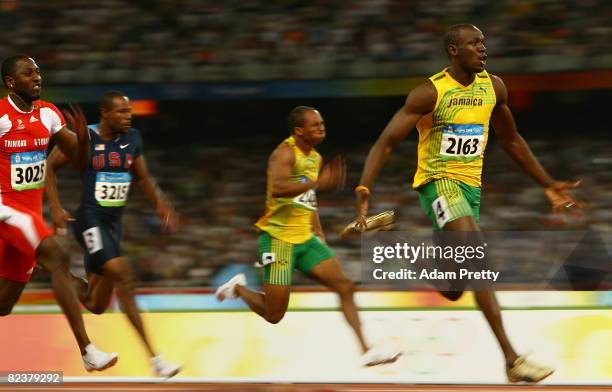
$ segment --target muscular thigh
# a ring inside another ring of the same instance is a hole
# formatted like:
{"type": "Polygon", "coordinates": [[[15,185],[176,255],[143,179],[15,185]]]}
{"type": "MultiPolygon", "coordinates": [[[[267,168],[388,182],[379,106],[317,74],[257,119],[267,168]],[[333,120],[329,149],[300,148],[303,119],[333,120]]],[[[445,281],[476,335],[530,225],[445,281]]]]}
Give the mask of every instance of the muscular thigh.
{"type": "Polygon", "coordinates": [[[35,255],[29,253],[24,253],[10,242],[0,237],[0,278],[12,281],[26,283],[30,280],[36,263],[35,259],[35,255]]]}
{"type": "Polygon", "coordinates": [[[297,245],[295,259],[296,257],[295,268],[308,275],[312,275],[313,270],[323,263],[329,264],[329,268],[333,268],[334,262],[339,266],[335,260],[335,255],[332,249],[319,238],[317,236],[313,236],[307,241],[302,244],[297,245]]]}
{"type": "Polygon", "coordinates": [[[15,204],[11,205],[0,204],[0,238],[5,240],[11,244],[22,253],[27,255],[34,256],[41,241],[47,237],[52,235],[52,231],[45,222],[40,212],[30,209],[25,206],[15,204]]]}
{"type": "Polygon", "coordinates": [[[295,249],[296,245],[273,237],[265,232],[261,232],[259,239],[259,244],[258,251],[261,262],[265,264],[264,271],[264,284],[269,285],[291,286],[295,257],[295,249]]]}
{"type": "Polygon", "coordinates": [[[36,260],[37,251],[42,241],[51,236],[52,232],[43,219],[41,214],[24,206],[14,206],[0,205],[0,216],[2,220],[0,223],[0,277],[19,282],[29,282],[36,260]]]}
{"type": "Polygon", "coordinates": [[[423,185],[417,189],[421,206],[424,211],[432,221],[433,229],[437,231],[444,229],[449,224],[461,218],[470,217],[474,222],[478,222],[479,218],[480,200],[480,188],[470,186],[454,179],[442,178],[423,185]]]}
{"type": "Polygon", "coordinates": [[[18,300],[27,282],[20,282],[0,277],[0,309],[3,311],[12,309],[14,305],[18,300]]]}
{"type": "Polygon", "coordinates": [[[114,283],[112,279],[108,277],[99,274],[93,273],[88,273],[88,295],[89,299],[95,307],[101,307],[105,309],[109,304],[113,293],[114,287],[114,283]]]}
{"type": "Polygon", "coordinates": [[[334,289],[338,288],[338,286],[349,281],[349,279],[343,270],[337,259],[334,256],[333,258],[325,260],[319,263],[310,271],[309,276],[327,287],[334,289]]]}
{"type": "MultiPolygon", "coordinates": [[[[442,246],[450,246],[457,250],[461,248],[465,249],[469,247],[473,249],[482,248],[485,241],[483,236],[479,229],[478,225],[472,216],[466,216],[448,223],[444,228],[444,232],[435,233],[441,238],[437,242],[442,246]]],[[[459,263],[452,259],[442,261],[439,266],[441,271],[453,271],[457,273],[461,270],[473,272],[478,272],[485,271],[489,269],[488,259],[484,251],[484,257],[472,257],[459,263]]],[[[461,279],[457,279],[452,282],[451,289],[462,291],[469,285],[473,290],[490,289],[490,281],[469,278],[473,275],[469,275],[461,279]]]]}

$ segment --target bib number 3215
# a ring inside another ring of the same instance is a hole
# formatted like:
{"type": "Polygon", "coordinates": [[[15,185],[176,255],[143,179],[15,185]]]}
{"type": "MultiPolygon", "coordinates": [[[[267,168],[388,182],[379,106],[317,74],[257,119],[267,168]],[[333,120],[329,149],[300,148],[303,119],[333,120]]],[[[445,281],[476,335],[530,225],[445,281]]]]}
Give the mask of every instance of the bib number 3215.
{"type": "Polygon", "coordinates": [[[128,172],[120,173],[98,172],[96,176],[95,191],[95,198],[99,205],[106,207],[116,207],[125,206],[129,190],[131,180],[131,176],[128,172]]]}

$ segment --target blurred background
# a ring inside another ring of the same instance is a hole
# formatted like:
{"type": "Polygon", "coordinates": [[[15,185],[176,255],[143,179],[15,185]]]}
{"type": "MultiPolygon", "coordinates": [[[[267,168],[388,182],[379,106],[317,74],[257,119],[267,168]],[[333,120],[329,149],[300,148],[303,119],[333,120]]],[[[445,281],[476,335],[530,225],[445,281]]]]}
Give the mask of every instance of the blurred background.
{"type": "MultiPolygon", "coordinates": [[[[369,148],[411,89],[447,65],[441,39],[448,25],[467,22],[479,26],[487,38],[488,70],[503,77],[510,91],[510,104],[521,132],[545,167],[559,179],[583,179],[576,196],[585,202],[584,218],[570,221],[552,217],[541,189],[515,166],[491,136],[485,160],[481,227],[490,230],[555,230],[569,227],[599,231],[606,242],[612,238],[612,123],[608,114],[612,97],[612,2],[603,0],[558,1],[554,0],[485,1],[481,0],[379,0],[349,1],[327,0],[156,1],[0,0],[0,49],[5,56],[23,52],[38,60],[44,80],[43,98],[61,107],[71,100],[82,103],[91,123],[97,122],[97,99],[106,89],[123,90],[134,102],[134,124],[143,134],[146,158],[152,173],[183,217],[179,234],[168,236],[161,234],[156,216],[138,189],[134,187],[124,217],[124,251],[143,286],[182,287],[211,287],[231,269],[247,268],[257,257],[257,235],[252,225],[264,210],[265,174],[268,154],[288,135],[286,116],[296,104],[318,107],[327,123],[328,139],[318,148],[326,158],[340,153],[347,157],[350,171],[345,191],[318,195],[321,219],[329,241],[351,278],[361,282],[360,242],[340,242],[337,232],[355,217],[353,193],[369,148]]],[[[396,151],[381,174],[373,191],[372,212],[395,208],[399,230],[422,233],[432,229],[410,186],[416,163],[416,131],[396,151]]],[[[81,191],[76,173],[66,169],[60,177],[60,190],[66,209],[76,209],[81,191]]],[[[69,235],[64,242],[71,255],[73,269],[82,274],[82,251],[69,235]]],[[[48,275],[38,272],[32,286],[48,287],[48,275]]],[[[303,286],[311,282],[296,272],[295,283],[303,286]]]]}
{"type": "Polygon", "coordinates": [[[141,83],[291,79],[313,79],[423,75],[437,72],[445,60],[440,37],[450,23],[476,23],[487,34],[491,63],[501,72],[544,72],[560,70],[606,69],[612,60],[611,4],[606,0],[457,0],[453,1],[435,0],[174,0],[102,0],[95,2],[83,0],[3,0],[1,4],[3,33],[0,42],[3,52],[25,52],[35,54],[50,83],[141,83]]]}

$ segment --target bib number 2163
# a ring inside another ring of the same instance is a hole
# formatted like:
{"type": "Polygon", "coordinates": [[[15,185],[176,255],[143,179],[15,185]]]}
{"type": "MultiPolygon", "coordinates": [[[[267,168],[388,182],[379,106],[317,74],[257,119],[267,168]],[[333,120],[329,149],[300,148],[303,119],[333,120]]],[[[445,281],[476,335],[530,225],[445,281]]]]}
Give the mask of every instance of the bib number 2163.
{"type": "Polygon", "coordinates": [[[440,148],[440,155],[447,158],[477,157],[482,154],[484,142],[484,127],[480,124],[452,124],[447,126],[443,129],[442,136],[442,140],[440,148]]]}

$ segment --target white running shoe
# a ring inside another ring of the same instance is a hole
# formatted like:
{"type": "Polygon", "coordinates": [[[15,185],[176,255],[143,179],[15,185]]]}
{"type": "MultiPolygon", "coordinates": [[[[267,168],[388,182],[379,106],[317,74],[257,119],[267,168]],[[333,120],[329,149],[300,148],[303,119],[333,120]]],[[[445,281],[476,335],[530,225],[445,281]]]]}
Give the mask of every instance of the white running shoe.
{"type": "Polygon", "coordinates": [[[170,363],[163,359],[161,354],[155,357],[151,358],[151,362],[154,374],[158,377],[166,378],[167,379],[172,377],[179,373],[181,369],[180,365],[170,363]]]}
{"type": "Polygon", "coordinates": [[[114,352],[108,353],[98,350],[92,343],[85,347],[86,354],[82,356],[85,369],[89,372],[96,371],[101,371],[111,367],[115,365],[118,360],[118,354],[114,352]]]}
{"type": "Polygon", "coordinates": [[[246,282],[246,277],[243,273],[239,273],[233,277],[228,281],[222,285],[216,290],[215,295],[218,301],[222,301],[228,298],[233,299],[238,297],[235,291],[235,286],[238,285],[246,286],[247,280],[246,282]]]}
{"type": "Polygon", "coordinates": [[[393,363],[397,361],[402,354],[400,351],[394,350],[389,350],[379,347],[371,347],[367,352],[362,355],[362,365],[368,367],[380,365],[393,363]]]}

